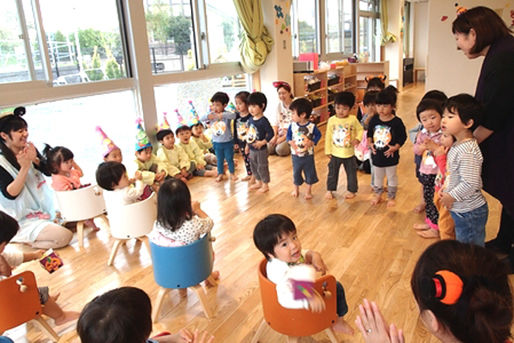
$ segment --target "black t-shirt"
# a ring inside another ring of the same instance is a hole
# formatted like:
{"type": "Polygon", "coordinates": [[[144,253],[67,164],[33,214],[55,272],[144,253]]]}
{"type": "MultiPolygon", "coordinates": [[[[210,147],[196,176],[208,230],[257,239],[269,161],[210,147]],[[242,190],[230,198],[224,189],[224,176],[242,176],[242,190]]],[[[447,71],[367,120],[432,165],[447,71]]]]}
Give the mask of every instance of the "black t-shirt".
{"type": "Polygon", "coordinates": [[[252,117],[248,121],[248,131],[246,137],[247,144],[249,144],[251,150],[260,150],[267,149],[267,146],[265,145],[258,149],[253,146],[253,143],[257,141],[264,140],[264,139],[268,142],[273,138],[274,132],[272,127],[268,119],[264,116],[256,120],[252,117]]]}
{"type": "Polygon", "coordinates": [[[368,126],[367,137],[372,139],[376,150],[376,154],[371,154],[372,162],[374,166],[381,167],[393,166],[399,164],[399,150],[395,151],[392,157],[385,157],[384,152],[388,150],[389,146],[393,146],[397,144],[401,146],[405,143],[407,136],[405,127],[402,121],[399,117],[395,116],[390,121],[384,121],[380,120],[379,115],[375,115],[370,121],[368,126]]]}

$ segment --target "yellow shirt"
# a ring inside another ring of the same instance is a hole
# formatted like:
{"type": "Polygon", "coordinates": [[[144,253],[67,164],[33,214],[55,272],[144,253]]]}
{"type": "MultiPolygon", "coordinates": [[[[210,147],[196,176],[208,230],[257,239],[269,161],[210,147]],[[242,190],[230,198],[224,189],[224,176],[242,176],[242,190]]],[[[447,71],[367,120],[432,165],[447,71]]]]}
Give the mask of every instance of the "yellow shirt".
{"type": "Polygon", "coordinates": [[[181,146],[175,145],[173,149],[168,149],[163,146],[160,147],[157,153],[157,157],[162,160],[164,164],[169,175],[174,176],[180,173],[180,169],[184,168],[188,169],[190,164],[189,158],[181,146]]]}
{"type": "Polygon", "coordinates": [[[363,128],[357,119],[354,115],[350,115],[345,118],[338,118],[336,115],[329,118],[326,128],[325,141],[325,154],[334,156],[340,158],[348,158],[354,156],[354,148],[352,141],[356,139],[360,141],[363,134],[363,128]]]}
{"type": "Polygon", "coordinates": [[[168,176],[166,168],[163,162],[153,154],[150,160],[146,162],[143,162],[136,158],[135,162],[138,170],[142,172],[142,180],[144,184],[150,185],[154,183],[155,174],[160,172],[164,170],[168,176]]]}
{"type": "Polygon", "coordinates": [[[190,161],[191,161],[195,162],[196,166],[205,166],[206,164],[203,154],[201,150],[195,142],[194,140],[190,139],[188,144],[184,144],[180,143],[177,145],[179,146],[183,149],[188,156],[190,161]]]}
{"type": "Polygon", "coordinates": [[[209,149],[213,147],[213,145],[210,139],[208,137],[208,140],[206,141],[199,137],[192,136],[191,138],[195,141],[204,154],[209,153],[209,149]]]}

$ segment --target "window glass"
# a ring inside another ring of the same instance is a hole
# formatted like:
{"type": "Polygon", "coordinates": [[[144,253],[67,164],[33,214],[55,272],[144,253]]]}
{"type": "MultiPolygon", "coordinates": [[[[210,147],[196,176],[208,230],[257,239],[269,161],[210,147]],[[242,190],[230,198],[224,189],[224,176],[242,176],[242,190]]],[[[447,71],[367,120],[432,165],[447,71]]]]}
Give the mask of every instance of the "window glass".
{"type": "Polygon", "coordinates": [[[316,4],[316,0],[304,0],[295,7],[297,11],[297,29],[298,49],[299,53],[318,52],[318,45],[317,40],[319,35],[318,33],[316,4]]]}
{"type": "Polygon", "coordinates": [[[185,0],[150,0],[144,2],[150,51],[150,57],[154,74],[162,72],[177,72],[197,69],[196,55],[194,47],[192,11],[191,6],[191,1],[185,0]]]}
{"type": "Polygon", "coordinates": [[[359,52],[365,61],[366,57],[371,61],[379,61],[380,43],[379,36],[377,31],[380,24],[380,20],[376,18],[370,17],[360,17],[359,26],[360,30],[359,47],[359,52]]]}
{"type": "Polygon", "coordinates": [[[239,43],[242,35],[242,31],[234,4],[233,0],[205,0],[207,16],[208,40],[210,59],[210,63],[234,62],[240,60],[240,56],[239,43]]]}
{"type": "Polygon", "coordinates": [[[341,20],[342,15],[341,6],[341,0],[326,0],[325,4],[326,12],[326,21],[327,25],[326,29],[327,41],[326,43],[327,47],[327,53],[339,52],[343,51],[342,40],[342,26],[343,24],[341,20]]]}
{"type": "Polygon", "coordinates": [[[52,71],[55,85],[62,85],[122,78],[126,77],[125,62],[121,40],[118,12],[115,0],[91,0],[87,1],[73,0],[40,0],[42,17],[46,33],[52,71]]]}
{"type": "Polygon", "coordinates": [[[25,20],[29,37],[31,50],[32,59],[35,71],[35,78],[38,80],[45,80],[46,76],[44,70],[43,62],[44,57],[42,56],[38,30],[36,23],[35,12],[32,7],[33,3],[31,0],[23,0],[23,4],[25,20]]]}
{"type": "Polygon", "coordinates": [[[353,18],[353,0],[343,0],[343,18],[344,42],[344,52],[349,54],[355,51],[353,44],[354,27],[353,18]]]}
{"type": "Polygon", "coordinates": [[[374,7],[375,5],[375,1],[377,0],[359,0],[359,9],[362,11],[375,11],[374,7]]]}
{"type": "Polygon", "coordinates": [[[21,27],[19,20],[17,5],[15,0],[2,0],[0,15],[0,83],[26,81],[30,80],[30,74],[28,71],[28,65],[21,27]]]}
{"type": "Polygon", "coordinates": [[[28,106],[25,117],[29,128],[29,138],[41,152],[46,142],[52,146],[65,146],[73,152],[75,161],[82,168],[85,175],[82,183],[95,183],[95,172],[99,163],[103,161],[101,139],[95,129],[98,124],[122,151],[124,164],[130,170],[134,157],[134,153],[136,130],[135,121],[137,117],[136,106],[133,90],[44,103],[28,106]]]}

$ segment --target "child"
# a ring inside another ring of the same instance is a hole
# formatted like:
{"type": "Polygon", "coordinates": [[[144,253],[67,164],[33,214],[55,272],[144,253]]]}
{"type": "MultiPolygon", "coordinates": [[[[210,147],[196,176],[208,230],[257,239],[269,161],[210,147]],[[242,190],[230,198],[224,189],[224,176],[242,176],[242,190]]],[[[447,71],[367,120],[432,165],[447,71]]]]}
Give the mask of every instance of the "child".
{"type": "Polygon", "coordinates": [[[371,173],[370,152],[367,143],[367,133],[369,122],[373,116],[377,115],[376,103],[377,91],[367,91],[364,96],[363,101],[363,106],[364,110],[360,122],[363,128],[363,132],[362,137],[359,144],[355,149],[355,154],[357,158],[358,169],[363,171],[369,174],[371,173]]]}
{"type": "MultiPolygon", "coordinates": [[[[150,240],[157,245],[170,247],[187,245],[193,243],[212,230],[213,222],[206,213],[202,211],[198,202],[192,202],[190,192],[186,184],[180,180],[176,179],[168,179],[159,189],[157,202],[158,206],[157,211],[157,218],[152,231],[149,236],[150,240]]],[[[213,271],[211,275],[216,281],[219,277],[219,271],[213,271]]]]}
{"type": "Polygon", "coordinates": [[[415,154],[422,157],[419,170],[420,176],[419,178],[423,186],[423,191],[425,207],[425,223],[421,224],[415,224],[414,227],[417,230],[426,230],[431,228],[437,230],[438,220],[439,215],[436,207],[434,203],[434,184],[438,169],[433,153],[429,148],[432,142],[437,146],[440,145],[440,141],[442,133],[441,128],[441,122],[443,110],[439,102],[431,99],[424,99],[417,105],[416,113],[418,120],[423,125],[423,129],[418,134],[413,149],[415,154]]]}
{"type": "Polygon", "coordinates": [[[191,127],[184,125],[177,127],[175,132],[177,137],[179,138],[179,143],[177,146],[181,147],[188,157],[189,159],[189,167],[188,171],[196,176],[215,177],[218,173],[214,170],[212,165],[206,163],[201,150],[195,142],[191,138],[191,127]]]}
{"type": "Polygon", "coordinates": [[[448,151],[455,141],[454,137],[448,133],[442,133],[440,140],[440,145],[435,144],[432,140],[427,143],[427,147],[433,154],[438,170],[435,180],[435,189],[433,201],[439,214],[438,224],[438,228],[430,228],[426,230],[417,231],[418,236],[425,238],[455,239],[455,234],[454,223],[448,210],[445,206],[442,206],[440,199],[440,192],[443,190],[446,178],[447,153],[448,151]]]}
{"type": "Polygon", "coordinates": [[[142,180],[142,176],[141,172],[137,171],[135,185],[132,185],[129,180],[125,166],[121,163],[112,161],[110,162],[104,162],[99,165],[96,174],[96,180],[98,185],[104,189],[113,192],[109,192],[105,195],[113,201],[113,203],[127,205],[141,200],[146,187],[141,180],[142,180]]]}
{"type": "Polygon", "coordinates": [[[210,138],[204,134],[204,127],[202,122],[198,121],[190,126],[192,135],[192,139],[198,146],[201,150],[204,155],[204,160],[205,158],[206,163],[213,165],[217,165],[217,159],[215,155],[210,151],[213,150],[213,144],[210,138]]]}
{"type": "Polygon", "coordinates": [[[236,117],[235,113],[224,111],[229,101],[229,98],[227,94],[222,92],[216,92],[211,99],[213,112],[206,115],[202,120],[210,120],[213,131],[213,144],[217,161],[217,170],[218,174],[216,178],[216,182],[219,182],[223,180],[224,170],[224,161],[227,161],[231,181],[237,180],[237,176],[235,174],[234,162],[233,158],[234,152],[234,143],[231,128],[231,121],[236,117]]]}
{"type": "Polygon", "coordinates": [[[396,170],[399,162],[399,149],[404,143],[407,137],[405,127],[401,119],[393,113],[396,107],[397,91],[395,87],[389,86],[377,95],[377,104],[378,116],[374,116],[370,121],[367,134],[369,147],[372,152],[371,156],[373,168],[373,188],[375,195],[371,201],[372,205],[378,204],[381,200],[381,196],[383,192],[383,182],[384,176],[387,176],[388,192],[388,198],[387,207],[394,207],[398,183],[398,179],[396,170]]]}
{"type": "Polygon", "coordinates": [[[483,157],[476,141],[473,137],[473,130],[479,125],[482,114],[481,105],[469,94],[459,94],[448,99],[446,104],[442,121],[442,131],[454,136],[456,140],[447,155],[448,185],[441,194],[441,203],[449,210],[455,224],[455,232],[457,240],[464,243],[471,243],[484,246],[485,232],[485,226],[488,216],[488,207],[485,199],[481,192],[482,185],[481,172],[483,157]]]}
{"type": "Polygon", "coordinates": [[[157,191],[160,184],[164,180],[167,175],[166,167],[163,162],[152,153],[153,148],[146,133],[141,124],[141,118],[137,122],[137,126],[138,132],[136,136],[137,141],[136,144],[136,153],[135,151],[137,169],[142,173],[142,179],[143,183],[150,185],[154,191],[157,191]]]}
{"type": "Polygon", "coordinates": [[[347,177],[347,188],[348,192],[345,196],[345,199],[350,199],[355,197],[358,189],[357,174],[357,168],[354,147],[359,144],[363,131],[362,127],[355,116],[350,116],[350,111],[355,103],[355,97],[353,93],[349,92],[341,92],[334,99],[336,115],[329,118],[326,129],[325,150],[325,154],[331,157],[328,166],[327,188],[326,199],[334,199],[334,193],[337,189],[340,165],[343,164],[347,177]]]}
{"type": "Polygon", "coordinates": [[[237,147],[241,152],[245,165],[247,175],[240,180],[245,181],[250,181],[249,184],[253,184],[255,180],[251,171],[250,160],[249,154],[247,154],[245,150],[246,144],[246,137],[248,130],[248,121],[251,117],[248,110],[248,98],[250,93],[246,91],[239,91],[235,96],[236,109],[237,109],[235,124],[236,137],[235,139],[237,147]]]}
{"type": "Polygon", "coordinates": [[[267,98],[262,92],[253,92],[248,98],[248,110],[252,116],[248,121],[248,130],[246,136],[246,142],[245,153],[249,155],[252,173],[256,181],[249,189],[256,190],[261,193],[269,192],[270,173],[269,175],[268,155],[267,144],[274,136],[274,132],[268,120],[263,113],[267,105],[267,98]]]}
{"type": "Polygon", "coordinates": [[[159,127],[156,137],[161,145],[157,153],[157,157],[163,162],[166,168],[168,175],[180,179],[185,182],[193,176],[188,170],[190,166],[189,158],[183,149],[179,146],[175,146],[175,139],[174,134],[171,130],[166,118],[165,116],[163,122],[159,127]]]}
{"type": "MultiPolygon", "coordinates": [[[[324,301],[318,293],[314,292],[313,296],[309,298],[295,300],[290,279],[290,274],[293,266],[305,264],[310,265],[323,274],[327,271],[325,264],[319,253],[311,250],[303,252],[297,233],[295,226],[291,219],[281,214],[270,214],[260,221],[256,226],[253,233],[254,244],[267,260],[266,270],[268,279],[276,284],[278,302],[285,308],[296,309],[309,309],[314,312],[321,312],[324,306],[324,301]]],[[[332,327],[336,331],[352,335],[354,331],[350,326],[343,318],[348,310],[343,286],[337,281],[337,313],[339,317],[332,327]]]]}
{"type": "MultiPolygon", "coordinates": [[[[367,82],[366,90],[365,91],[366,93],[371,92],[378,92],[382,91],[385,87],[385,76],[381,77],[376,76],[378,77],[372,77],[371,79],[365,78],[367,82]]],[[[365,106],[363,102],[360,102],[358,107],[357,114],[357,119],[362,122],[363,115],[365,112],[365,106]]]]}
{"type": "Polygon", "coordinates": [[[75,162],[73,153],[65,147],[59,146],[53,148],[47,144],[43,151],[47,164],[49,170],[52,175],[52,188],[56,191],[64,191],[73,190],[81,188],[80,178],[84,175],[81,169],[75,162]]]}
{"type": "Polygon", "coordinates": [[[100,135],[102,139],[103,151],[102,157],[105,162],[112,161],[122,163],[122,153],[120,149],[105,133],[100,126],[96,126],[96,130],[100,135]]]}
{"type": "Polygon", "coordinates": [[[116,342],[131,343],[156,343],[160,342],[177,343],[181,342],[202,343],[212,343],[215,337],[205,332],[200,337],[197,330],[193,333],[186,329],[181,329],[178,334],[165,333],[149,339],[152,330],[151,303],[149,296],[141,289],[133,287],[121,287],[107,292],[95,298],[85,306],[80,315],[77,325],[77,332],[82,343],[112,343],[116,342]]]}
{"type": "MultiPolygon", "coordinates": [[[[0,259],[0,280],[4,279],[11,276],[11,270],[25,262],[40,259],[44,253],[43,249],[31,252],[23,252],[9,249],[9,251],[5,250],[6,246],[16,234],[19,228],[17,221],[13,218],[1,211],[0,212],[0,259]]],[[[63,311],[56,301],[60,295],[50,296],[48,287],[38,287],[39,295],[42,306],[42,313],[53,319],[56,325],[62,325],[78,318],[79,313],[70,311],[63,311]]]]}
{"type": "Polygon", "coordinates": [[[305,98],[300,98],[293,101],[289,107],[292,112],[292,122],[289,127],[287,133],[287,140],[291,147],[291,151],[293,168],[293,177],[295,188],[292,193],[293,197],[299,197],[299,187],[305,182],[307,185],[307,191],[305,195],[306,200],[312,199],[312,185],[318,182],[318,179],[315,167],[314,154],[314,147],[319,141],[321,137],[321,133],[315,124],[308,120],[312,112],[312,105],[310,101],[305,98]],[[303,171],[305,179],[301,176],[303,171]]]}

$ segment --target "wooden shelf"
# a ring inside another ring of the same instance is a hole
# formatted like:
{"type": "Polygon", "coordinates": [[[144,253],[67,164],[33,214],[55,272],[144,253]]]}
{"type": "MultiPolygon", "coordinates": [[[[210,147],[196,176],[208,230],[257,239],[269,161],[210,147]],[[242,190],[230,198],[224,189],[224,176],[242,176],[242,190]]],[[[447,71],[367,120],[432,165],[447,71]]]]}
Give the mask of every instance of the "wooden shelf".
{"type": "Polygon", "coordinates": [[[322,87],[318,89],[310,92],[305,92],[305,95],[309,95],[318,93],[326,90],[328,88],[326,87],[322,87]]]}

